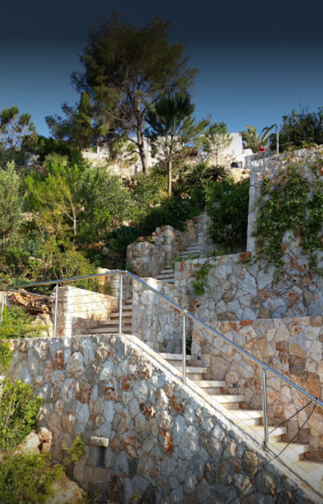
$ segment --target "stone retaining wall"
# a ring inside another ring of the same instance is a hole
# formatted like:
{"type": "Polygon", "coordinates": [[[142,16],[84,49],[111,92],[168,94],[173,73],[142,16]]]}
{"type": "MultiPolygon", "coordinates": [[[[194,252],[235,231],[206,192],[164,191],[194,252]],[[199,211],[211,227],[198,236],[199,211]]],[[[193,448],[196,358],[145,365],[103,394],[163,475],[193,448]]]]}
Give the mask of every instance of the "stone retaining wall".
{"type": "MultiPolygon", "coordinates": [[[[133,333],[153,349],[158,352],[181,353],[182,349],[182,316],[180,312],[162,298],[151,291],[138,282],[133,281],[133,314],[132,327],[133,333]]],[[[188,306],[188,297],[185,291],[180,291],[176,286],[151,278],[142,279],[150,286],[182,307],[188,306]]],[[[188,323],[187,332],[192,328],[188,323]]]]}
{"type": "Polygon", "coordinates": [[[73,477],[83,488],[92,492],[99,491],[102,504],[108,498],[121,503],[129,503],[135,494],[139,493],[147,503],[166,504],[182,503],[221,504],[235,500],[236,504],[271,503],[319,504],[322,500],[295,478],[286,467],[275,461],[263,467],[266,456],[261,447],[236,425],[228,413],[219,406],[216,410],[209,402],[196,394],[194,387],[184,386],[175,372],[144,344],[133,337],[110,335],[68,338],[13,340],[10,344],[13,354],[8,374],[10,378],[19,379],[31,384],[35,392],[44,398],[37,424],[50,428],[53,434],[53,455],[56,460],[62,460],[65,449],[71,445],[75,435],[82,433],[85,443],[85,456],[73,465],[73,477]]]}
{"type": "MultiPolygon", "coordinates": [[[[210,323],[211,327],[264,363],[319,399],[323,400],[323,316],[301,318],[288,318],[269,320],[230,321],[210,323]]],[[[192,349],[193,358],[201,355],[201,364],[208,367],[208,379],[225,380],[223,392],[231,394],[243,394],[245,407],[262,410],[262,400],[261,367],[243,356],[227,343],[194,322],[192,349]]],[[[276,426],[292,415],[309,400],[267,371],[267,393],[268,415],[276,426]]],[[[299,441],[309,443],[311,455],[323,459],[323,427],[322,423],[323,411],[319,407],[300,434],[299,441]]],[[[287,424],[288,430],[287,439],[291,440],[312,409],[313,404],[287,424]]]]}
{"type": "Polygon", "coordinates": [[[209,224],[209,218],[204,214],[199,215],[201,216],[186,221],[187,232],[181,232],[168,225],[157,228],[149,241],[140,241],[128,246],[127,251],[127,262],[139,276],[150,277],[154,277],[158,274],[172,262],[183,251],[191,245],[199,245],[201,253],[203,254],[211,250],[215,250],[215,246],[208,236],[207,231],[209,224]]]}
{"type": "Polygon", "coordinates": [[[116,297],[69,286],[59,288],[58,301],[58,315],[56,335],[60,337],[68,337],[79,334],[85,334],[89,329],[93,329],[109,319],[111,312],[116,310],[118,306],[118,302],[116,297]]]}
{"type": "MultiPolygon", "coordinates": [[[[255,262],[255,255],[250,252],[239,254],[223,256],[216,259],[198,259],[175,264],[175,280],[179,291],[190,291],[191,301],[190,310],[206,323],[216,320],[247,320],[261,318],[275,318],[323,315],[323,276],[309,272],[307,264],[307,257],[300,255],[297,239],[292,245],[287,246],[284,257],[285,263],[280,279],[276,281],[274,267],[267,267],[266,263],[262,261],[255,262]],[[190,283],[195,279],[196,270],[207,262],[214,267],[207,273],[206,284],[206,293],[197,297],[194,293],[190,283]]],[[[319,267],[323,266],[322,258],[319,263],[319,267]]]]}
{"type": "Polygon", "coordinates": [[[289,164],[298,163],[302,163],[302,175],[307,177],[309,181],[313,181],[314,175],[310,165],[317,162],[319,166],[316,171],[315,175],[319,180],[323,180],[323,148],[320,146],[313,149],[303,149],[270,156],[257,155],[247,158],[247,167],[250,171],[249,209],[248,220],[248,224],[247,251],[256,251],[256,238],[252,236],[257,213],[256,203],[260,196],[260,192],[261,186],[265,177],[272,179],[285,170],[289,164]]]}

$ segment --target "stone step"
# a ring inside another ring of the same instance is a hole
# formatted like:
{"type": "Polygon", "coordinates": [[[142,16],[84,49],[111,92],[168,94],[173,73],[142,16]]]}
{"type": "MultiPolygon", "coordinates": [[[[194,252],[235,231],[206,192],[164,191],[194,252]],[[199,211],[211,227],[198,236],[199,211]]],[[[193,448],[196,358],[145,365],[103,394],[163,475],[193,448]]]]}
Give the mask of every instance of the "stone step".
{"type": "Polygon", "coordinates": [[[205,367],[197,367],[187,366],[186,369],[186,374],[189,379],[196,381],[200,378],[202,379],[204,373],[205,374],[207,372],[207,368],[205,367]]]}
{"type": "Polygon", "coordinates": [[[196,383],[202,388],[217,387],[219,388],[225,386],[225,381],[211,380],[201,380],[196,383]]]}
{"type": "Polygon", "coordinates": [[[318,483],[322,484],[323,476],[323,462],[319,462],[308,460],[295,461],[293,467],[295,470],[299,470],[305,474],[306,478],[310,478],[310,481],[307,480],[309,484],[318,483]]]}
{"type": "Polygon", "coordinates": [[[231,413],[244,423],[247,425],[256,425],[259,423],[259,419],[263,417],[263,413],[262,411],[254,410],[247,410],[237,409],[235,410],[231,410],[231,413]]]}
{"type": "Polygon", "coordinates": [[[162,274],[174,274],[174,269],[172,268],[168,268],[163,270],[159,273],[162,274]]]}
{"type": "Polygon", "coordinates": [[[175,279],[173,278],[164,278],[164,279],[156,277],[157,280],[163,281],[163,282],[172,284],[175,283],[175,279]]]}
{"type": "MultiPolygon", "coordinates": [[[[281,441],[281,435],[286,434],[287,432],[287,428],[285,427],[278,427],[274,428],[273,426],[269,426],[268,429],[268,437],[270,440],[270,442],[277,442],[281,441]]],[[[258,425],[254,426],[251,426],[251,428],[255,433],[263,438],[264,438],[264,426],[262,425],[258,425]]]]}
{"type": "MultiPolygon", "coordinates": [[[[309,444],[291,443],[284,451],[279,457],[287,463],[291,461],[295,462],[300,460],[303,454],[309,451],[309,444]]],[[[281,442],[271,443],[269,447],[274,453],[280,453],[287,445],[287,443],[281,442]]]]}
{"type": "Polygon", "coordinates": [[[238,403],[243,402],[244,398],[244,396],[242,395],[232,395],[224,394],[220,394],[218,395],[214,395],[213,394],[212,399],[224,405],[227,403],[238,403]]]}
{"type": "MultiPolygon", "coordinates": [[[[108,334],[115,333],[119,333],[119,325],[117,324],[118,325],[105,326],[101,326],[97,328],[93,329],[88,332],[89,334],[104,333],[110,333],[108,334]]],[[[126,325],[122,327],[122,332],[126,334],[132,334],[132,326],[130,325],[126,325]]]]}
{"type": "MultiPolygon", "coordinates": [[[[127,316],[123,316],[122,319],[122,323],[126,325],[130,325],[132,321],[132,315],[131,317],[127,316]]],[[[104,326],[118,325],[118,320],[112,319],[111,321],[111,319],[105,322],[104,321],[104,326]]],[[[115,318],[119,319],[119,313],[118,316],[115,318]]]]}
{"type": "MultiPolygon", "coordinates": [[[[159,353],[160,356],[170,362],[171,361],[176,361],[174,362],[182,361],[182,356],[181,354],[165,353],[159,353]]],[[[191,356],[190,355],[186,355],[186,359],[187,361],[191,360],[191,356]]]]}
{"type": "Polygon", "coordinates": [[[156,275],[156,279],[160,280],[173,279],[175,274],[174,271],[173,272],[165,274],[160,274],[156,275]]]}

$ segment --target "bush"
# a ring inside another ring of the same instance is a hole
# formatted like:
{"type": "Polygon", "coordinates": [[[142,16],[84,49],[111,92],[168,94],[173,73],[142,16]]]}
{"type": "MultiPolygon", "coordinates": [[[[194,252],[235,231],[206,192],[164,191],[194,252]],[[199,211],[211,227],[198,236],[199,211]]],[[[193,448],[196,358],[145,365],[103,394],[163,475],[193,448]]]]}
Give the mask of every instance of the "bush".
{"type": "Polygon", "coordinates": [[[160,206],[152,209],[148,213],[141,221],[139,225],[139,229],[142,235],[147,236],[151,235],[157,227],[160,227],[164,225],[169,225],[180,231],[186,231],[185,221],[201,213],[201,209],[193,205],[190,199],[184,199],[172,197],[164,200],[160,206]]]}
{"type": "Polygon", "coordinates": [[[35,504],[45,503],[49,496],[53,495],[53,483],[63,476],[63,471],[60,465],[50,465],[51,459],[50,454],[33,454],[27,453],[15,455],[7,454],[4,460],[0,465],[0,500],[1,504],[16,504],[20,503],[35,504]]]}
{"type": "Polygon", "coordinates": [[[248,216],[249,192],[249,179],[238,184],[234,183],[233,179],[226,179],[215,184],[213,189],[209,191],[207,198],[207,213],[211,219],[211,224],[209,228],[209,234],[214,243],[218,244],[224,247],[227,253],[233,253],[240,249],[245,249],[246,245],[248,216]]]}
{"type": "Polygon", "coordinates": [[[126,258],[127,246],[135,241],[140,235],[139,230],[133,227],[121,226],[120,228],[113,231],[109,233],[107,241],[107,246],[109,250],[109,258],[112,262],[114,267],[123,269],[126,265],[126,258]]]}
{"type": "Polygon", "coordinates": [[[24,439],[36,426],[36,419],[42,400],[40,397],[34,396],[31,386],[20,381],[11,382],[5,378],[1,384],[0,420],[1,429],[0,432],[0,449],[8,451],[21,443],[24,439]]]}
{"type": "Polygon", "coordinates": [[[35,337],[39,337],[41,334],[39,327],[32,325],[33,320],[32,316],[28,314],[24,308],[20,306],[9,307],[4,307],[3,320],[2,324],[0,328],[0,339],[26,338],[35,337]]]}

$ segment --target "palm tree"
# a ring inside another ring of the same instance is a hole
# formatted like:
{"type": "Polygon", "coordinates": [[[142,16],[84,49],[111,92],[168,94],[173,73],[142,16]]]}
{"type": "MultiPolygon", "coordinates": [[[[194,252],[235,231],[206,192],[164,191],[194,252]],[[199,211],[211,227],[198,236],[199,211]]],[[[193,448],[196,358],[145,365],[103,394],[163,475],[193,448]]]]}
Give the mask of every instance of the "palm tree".
{"type": "Polygon", "coordinates": [[[242,131],[241,133],[245,148],[250,148],[253,153],[257,153],[261,147],[262,147],[268,142],[268,138],[269,134],[275,125],[268,127],[263,128],[259,135],[255,126],[246,125],[247,131],[242,131]]]}

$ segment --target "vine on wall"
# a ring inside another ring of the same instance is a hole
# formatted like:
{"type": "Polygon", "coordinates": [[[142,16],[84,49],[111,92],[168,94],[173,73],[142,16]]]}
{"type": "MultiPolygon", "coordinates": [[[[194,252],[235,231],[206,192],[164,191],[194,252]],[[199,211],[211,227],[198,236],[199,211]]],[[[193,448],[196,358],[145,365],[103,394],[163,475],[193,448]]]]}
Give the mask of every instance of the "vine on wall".
{"type": "MultiPolygon", "coordinates": [[[[284,246],[286,245],[286,233],[291,230],[295,238],[299,238],[302,252],[309,256],[309,268],[317,271],[317,252],[323,250],[323,181],[316,178],[312,184],[305,176],[304,164],[289,165],[285,171],[273,179],[265,178],[261,188],[261,194],[256,204],[258,209],[254,235],[257,240],[257,252],[258,258],[264,258],[268,264],[276,267],[277,272],[281,270],[283,263],[284,246]]],[[[317,165],[310,166],[316,175],[317,165]]]]}

